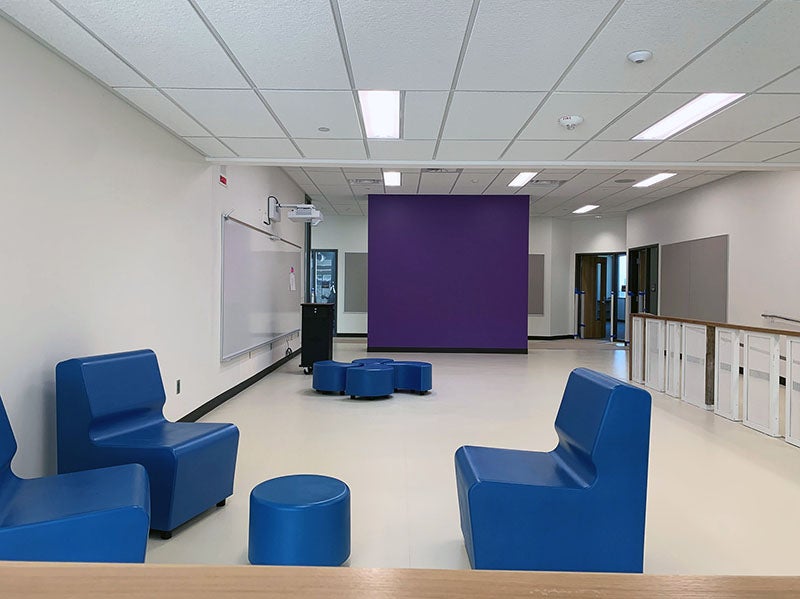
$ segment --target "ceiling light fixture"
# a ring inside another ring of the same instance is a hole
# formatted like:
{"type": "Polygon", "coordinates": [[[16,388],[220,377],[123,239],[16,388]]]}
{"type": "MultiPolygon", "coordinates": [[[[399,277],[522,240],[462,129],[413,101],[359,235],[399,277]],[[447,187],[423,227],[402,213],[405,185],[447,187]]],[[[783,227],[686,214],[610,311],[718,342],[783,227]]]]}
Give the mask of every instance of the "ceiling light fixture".
{"type": "Polygon", "coordinates": [[[669,115],[632,138],[634,140],[665,140],[736,101],[745,95],[744,93],[704,93],[689,102],[669,115]]]}
{"type": "Polygon", "coordinates": [[[520,172],[509,184],[508,182],[508,187],[523,187],[532,179],[539,173],[535,172],[520,172]]]}
{"type": "Polygon", "coordinates": [[[651,186],[670,178],[676,175],[676,173],[660,173],[639,182],[633,185],[632,187],[637,188],[642,188],[651,186]]]}
{"type": "Polygon", "coordinates": [[[385,171],[383,174],[384,185],[388,187],[389,186],[401,186],[401,173],[396,171],[385,171]]]}
{"type": "Polygon", "coordinates": [[[367,138],[380,138],[399,139],[400,123],[400,92],[383,90],[360,90],[358,92],[367,138]]]}
{"type": "Polygon", "coordinates": [[[600,207],[597,205],[586,205],[573,211],[574,214],[582,214],[587,213],[600,207]]]}

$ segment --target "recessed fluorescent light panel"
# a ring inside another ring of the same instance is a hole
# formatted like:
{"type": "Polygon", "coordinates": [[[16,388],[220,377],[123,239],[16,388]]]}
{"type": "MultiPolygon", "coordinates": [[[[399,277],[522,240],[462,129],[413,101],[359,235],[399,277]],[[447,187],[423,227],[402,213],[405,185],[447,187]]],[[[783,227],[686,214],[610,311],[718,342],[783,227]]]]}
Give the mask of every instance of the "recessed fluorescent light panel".
{"type": "Polygon", "coordinates": [[[660,173],[637,183],[631,186],[637,188],[642,188],[651,186],[670,178],[676,175],[676,173],[660,173]]]}
{"type": "Polygon", "coordinates": [[[521,172],[507,185],[510,187],[522,187],[525,185],[539,173],[536,172],[521,172]]]}
{"type": "Polygon", "coordinates": [[[384,185],[388,187],[391,186],[401,186],[401,173],[393,171],[385,171],[383,174],[384,185]]]}
{"type": "Polygon", "coordinates": [[[596,205],[586,205],[573,211],[574,214],[582,214],[587,213],[598,208],[600,206],[596,205]]]}
{"type": "Polygon", "coordinates": [[[704,93],[634,137],[633,140],[665,140],[736,101],[746,94],[740,93],[704,93]]]}
{"type": "Polygon", "coordinates": [[[400,127],[400,91],[376,90],[358,91],[367,138],[378,138],[399,139],[400,127]]]}

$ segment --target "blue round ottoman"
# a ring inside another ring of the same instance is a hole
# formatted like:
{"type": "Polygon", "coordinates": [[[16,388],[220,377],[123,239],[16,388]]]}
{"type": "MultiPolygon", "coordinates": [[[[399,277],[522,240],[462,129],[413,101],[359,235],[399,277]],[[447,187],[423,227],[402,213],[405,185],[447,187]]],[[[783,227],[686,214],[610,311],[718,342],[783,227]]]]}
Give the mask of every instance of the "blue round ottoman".
{"type": "Polygon", "coordinates": [[[391,395],[394,390],[394,370],[390,364],[373,364],[350,369],[347,375],[345,393],[354,399],[357,397],[379,397],[391,395]]]}
{"type": "Polygon", "coordinates": [[[319,361],[313,364],[313,373],[312,388],[319,392],[326,392],[343,393],[345,389],[347,373],[349,369],[362,366],[360,364],[344,363],[331,360],[319,361]]]}
{"type": "Polygon", "coordinates": [[[370,365],[382,364],[386,364],[394,362],[394,359],[384,358],[362,358],[351,361],[353,364],[370,365]]]}
{"type": "Polygon", "coordinates": [[[248,555],[251,564],[267,565],[339,566],[347,560],[350,554],[350,491],[345,483],[335,478],[325,476],[303,474],[284,476],[265,481],[254,488],[250,496],[249,548],[248,555]]]}
{"type": "Polygon", "coordinates": [[[394,384],[395,390],[403,390],[415,392],[419,394],[424,394],[432,388],[432,366],[430,363],[418,361],[396,361],[391,364],[394,370],[394,384]]]}

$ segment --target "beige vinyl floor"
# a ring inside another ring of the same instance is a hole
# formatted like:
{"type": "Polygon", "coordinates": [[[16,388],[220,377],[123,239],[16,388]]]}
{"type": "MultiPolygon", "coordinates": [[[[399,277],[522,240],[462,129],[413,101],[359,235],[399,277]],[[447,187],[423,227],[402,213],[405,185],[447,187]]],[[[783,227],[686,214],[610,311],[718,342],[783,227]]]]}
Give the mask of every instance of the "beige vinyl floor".
{"type": "MultiPolygon", "coordinates": [[[[398,359],[420,359],[433,363],[434,390],[426,396],[395,394],[391,399],[370,401],[316,394],[295,359],[206,416],[203,420],[234,422],[241,432],[234,494],[224,508],[211,510],[177,530],[167,542],[151,534],[147,562],[247,564],[248,500],[250,489],[267,478],[293,473],[321,473],[347,481],[352,493],[352,567],[468,568],[459,525],[453,458],[458,446],[468,444],[550,451],[556,443],[553,423],[568,372],[581,365],[624,378],[626,374],[626,351],[569,342],[570,349],[541,349],[532,341],[528,355],[430,354],[387,354],[398,359]]],[[[646,535],[645,572],[663,574],[800,574],[800,561],[796,550],[800,534],[800,449],[654,391],[646,535]]],[[[335,359],[346,361],[367,355],[363,339],[336,341],[335,359]]]]}

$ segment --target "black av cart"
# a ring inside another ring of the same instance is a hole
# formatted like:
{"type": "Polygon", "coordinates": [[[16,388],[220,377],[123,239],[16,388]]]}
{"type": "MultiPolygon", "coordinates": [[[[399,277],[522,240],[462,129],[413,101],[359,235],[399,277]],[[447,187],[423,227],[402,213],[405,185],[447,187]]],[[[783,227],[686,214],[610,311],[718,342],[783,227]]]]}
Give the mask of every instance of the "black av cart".
{"type": "Polygon", "coordinates": [[[302,303],[301,361],[300,366],[304,368],[305,374],[310,374],[313,370],[313,364],[318,361],[331,360],[333,356],[334,313],[335,303],[302,303]]]}

